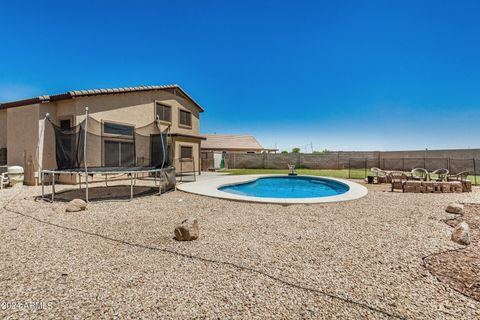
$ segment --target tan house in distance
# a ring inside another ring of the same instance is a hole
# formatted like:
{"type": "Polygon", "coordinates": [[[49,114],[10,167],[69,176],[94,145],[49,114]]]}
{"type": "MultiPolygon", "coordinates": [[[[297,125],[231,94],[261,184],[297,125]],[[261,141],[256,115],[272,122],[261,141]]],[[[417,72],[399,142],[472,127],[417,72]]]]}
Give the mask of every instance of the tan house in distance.
{"type": "Polygon", "coordinates": [[[201,148],[202,154],[202,169],[205,170],[217,169],[222,167],[222,161],[226,153],[255,153],[276,152],[276,149],[264,149],[254,136],[248,135],[217,134],[204,134],[206,140],[202,142],[201,148]]]}
{"type": "MultiPolygon", "coordinates": [[[[72,91],[50,96],[41,96],[34,98],[0,104],[0,164],[6,160],[6,165],[19,165],[25,168],[25,183],[34,185],[39,183],[39,166],[37,162],[36,149],[45,116],[48,112],[51,121],[59,126],[66,127],[73,127],[83,121],[85,117],[85,107],[89,108],[89,116],[102,124],[111,123],[122,126],[139,128],[153,122],[159,115],[162,130],[170,125],[171,139],[168,146],[171,161],[177,168],[180,158],[192,158],[195,165],[195,171],[200,171],[200,144],[206,138],[199,134],[200,122],[200,113],[204,112],[203,108],[178,85],[167,85],[163,86],[145,86],[110,89],[103,89],[72,91]]],[[[56,169],[55,147],[54,139],[45,138],[39,149],[39,162],[43,165],[42,169],[56,169]]]]}
{"type": "Polygon", "coordinates": [[[261,153],[265,150],[257,140],[254,136],[248,135],[215,134],[204,134],[206,140],[202,144],[202,151],[217,151],[221,152],[238,153],[261,153]]]}

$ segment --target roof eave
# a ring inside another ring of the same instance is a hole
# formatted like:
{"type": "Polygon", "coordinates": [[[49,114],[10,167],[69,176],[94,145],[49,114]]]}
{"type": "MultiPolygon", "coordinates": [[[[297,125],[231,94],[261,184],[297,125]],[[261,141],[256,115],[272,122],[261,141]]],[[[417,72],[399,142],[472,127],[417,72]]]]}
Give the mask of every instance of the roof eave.
{"type": "Polygon", "coordinates": [[[9,102],[7,102],[0,104],[0,110],[5,109],[12,107],[16,107],[29,105],[39,103],[44,103],[54,101],[66,100],[81,97],[95,96],[99,95],[116,94],[130,93],[146,91],[151,91],[171,89],[177,89],[200,110],[200,112],[206,111],[189,95],[178,85],[176,84],[174,85],[167,85],[162,88],[158,86],[156,87],[152,86],[148,87],[134,87],[128,88],[132,90],[124,90],[127,88],[106,89],[110,91],[105,92],[97,91],[102,89],[88,90],[70,91],[68,92],[50,96],[41,96],[33,98],[26,99],[9,102]],[[77,94],[77,92],[82,92],[80,91],[85,91],[85,93],[77,94]]]}

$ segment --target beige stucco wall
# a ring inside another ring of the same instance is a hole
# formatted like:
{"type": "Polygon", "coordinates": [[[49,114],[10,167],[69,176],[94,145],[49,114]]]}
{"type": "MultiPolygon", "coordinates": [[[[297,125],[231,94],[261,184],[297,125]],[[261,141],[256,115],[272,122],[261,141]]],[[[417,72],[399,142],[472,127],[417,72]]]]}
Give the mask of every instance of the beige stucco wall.
{"type": "Polygon", "coordinates": [[[38,126],[39,104],[35,104],[25,106],[7,109],[7,151],[7,165],[18,165],[23,167],[25,172],[25,184],[35,184],[34,172],[36,171],[36,149],[38,138],[38,126]]]}
{"type": "Polygon", "coordinates": [[[7,146],[7,110],[0,110],[0,148],[6,148],[7,146]]]}
{"type": "MultiPolygon", "coordinates": [[[[85,107],[88,107],[90,116],[98,121],[105,120],[134,125],[140,127],[149,124],[155,120],[155,101],[172,106],[172,116],[171,133],[199,134],[200,129],[199,124],[199,109],[189,101],[168,92],[161,91],[153,92],[142,92],[119,94],[114,94],[86,97],[60,101],[52,104],[56,105],[57,112],[56,118],[73,115],[75,118],[75,125],[84,120],[85,107]],[[184,108],[192,113],[192,128],[185,128],[179,125],[179,109],[184,108]]],[[[163,123],[164,128],[169,124],[163,123]]]]}

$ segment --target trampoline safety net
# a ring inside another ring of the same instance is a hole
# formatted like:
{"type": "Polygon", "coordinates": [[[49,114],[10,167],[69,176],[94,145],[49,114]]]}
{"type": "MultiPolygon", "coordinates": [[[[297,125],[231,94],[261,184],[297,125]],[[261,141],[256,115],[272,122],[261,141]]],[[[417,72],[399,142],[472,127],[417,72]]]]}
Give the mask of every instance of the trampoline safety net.
{"type": "Polygon", "coordinates": [[[68,128],[61,127],[48,120],[53,127],[55,139],[55,153],[57,170],[85,169],[85,165],[89,168],[130,168],[134,167],[153,168],[161,168],[169,166],[168,144],[169,140],[168,127],[161,131],[156,121],[142,127],[138,127],[110,122],[101,122],[89,116],[87,121],[83,121],[76,126],[68,128]]]}

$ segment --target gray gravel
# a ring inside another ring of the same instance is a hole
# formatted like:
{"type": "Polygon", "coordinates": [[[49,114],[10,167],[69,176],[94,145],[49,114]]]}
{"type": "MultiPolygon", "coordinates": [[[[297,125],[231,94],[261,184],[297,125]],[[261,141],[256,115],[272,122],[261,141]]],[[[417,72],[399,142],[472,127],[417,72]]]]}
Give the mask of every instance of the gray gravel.
{"type": "Polygon", "coordinates": [[[422,266],[422,256],[460,246],[450,241],[451,228],[441,220],[454,216],[443,211],[450,201],[480,202],[480,189],[476,188],[472,194],[406,194],[385,192],[377,187],[362,199],[343,203],[286,206],[242,203],[204,197],[179,192],[138,198],[131,202],[114,202],[90,204],[85,212],[65,213],[66,203],[37,202],[32,198],[40,193],[38,186],[0,191],[0,205],[8,208],[0,211],[0,303],[48,302],[44,310],[19,307],[0,310],[0,318],[63,318],[157,317],[164,318],[313,318],[388,318],[392,315],[406,318],[469,319],[480,317],[480,303],[461,295],[438,281],[422,266]],[[173,240],[174,227],[187,216],[199,219],[201,233],[199,241],[179,242],[173,240]]]}

